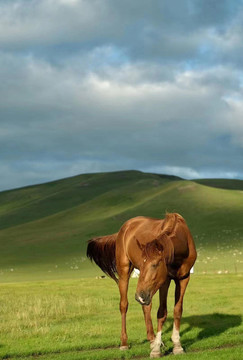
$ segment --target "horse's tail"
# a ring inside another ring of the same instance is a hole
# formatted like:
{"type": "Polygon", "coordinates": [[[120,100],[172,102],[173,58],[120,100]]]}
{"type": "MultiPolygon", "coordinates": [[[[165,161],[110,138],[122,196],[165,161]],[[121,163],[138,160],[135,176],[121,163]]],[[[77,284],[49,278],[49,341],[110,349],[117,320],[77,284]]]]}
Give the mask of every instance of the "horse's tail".
{"type": "Polygon", "coordinates": [[[117,282],[119,282],[115,274],[117,273],[116,264],[116,258],[115,254],[116,248],[116,243],[117,233],[111,235],[94,238],[88,241],[87,253],[86,254],[89,259],[94,262],[100,267],[102,271],[113,279],[117,282]]]}

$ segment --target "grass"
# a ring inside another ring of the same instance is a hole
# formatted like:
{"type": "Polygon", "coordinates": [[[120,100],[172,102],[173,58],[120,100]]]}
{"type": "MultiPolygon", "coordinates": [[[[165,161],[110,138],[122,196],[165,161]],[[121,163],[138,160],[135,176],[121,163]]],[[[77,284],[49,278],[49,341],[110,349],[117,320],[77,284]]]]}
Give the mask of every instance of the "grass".
{"type": "Polygon", "coordinates": [[[242,180],[232,179],[199,179],[194,181],[200,184],[206,185],[212,187],[225,189],[234,190],[243,190],[243,184],[242,180]]]}
{"type": "MultiPolygon", "coordinates": [[[[147,359],[149,351],[141,307],[134,299],[136,280],[131,279],[129,291],[128,332],[131,347],[126,353],[118,350],[120,333],[119,294],[116,284],[110,279],[97,279],[103,273],[85,258],[86,240],[92,237],[116,232],[127,219],[139,215],[162,218],[166,211],[181,213],[185,218],[193,234],[198,252],[198,257],[193,275],[186,294],[181,332],[182,343],[186,350],[183,359],[217,359],[238,360],[242,358],[242,336],[243,330],[241,312],[243,261],[242,257],[243,247],[243,181],[225,180],[210,180],[188,181],[175,177],[141,173],[135,171],[82,175],[45,184],[7,191],[0,193],[0,351],[0,359],[25,360],[131,359],[147,359]]],[[[169,293],[169,317],[164,327],[165,356],[173,350],[171,340],[173,304],[173,286],[169,293]]],[[[155,295],[153,309],[153,319],[155,319],[159,300],[155,295]]]]}
{"type": "MultiPolygon", "coordinates": [[[[112,359],[147,358],[149,354],[149,345],[146,339],[146,332],[141,307],[134,299],[136,280],[131,278],[129,290],[128,333],[131,349],[124,353],[119,351],[120,326],[119,297],[117,286],[113,281],[107,278],[103,279],[90,278],[77,280],[64,280],[1,284],[0,289],[1,314],[0,333],[0,359],[54,359],[60,360],[91,359],[112,359]]],[[[192,275],[185,298],[183,319],[181,329],[181,341],[186,350],[186,354],[183,359],[194,359],[200,355],[201,359],[215,358],[226,359],[240,359],[242,352],[242,342],[243,328],[241,315],[242,283],[242,275],[192,275]]],[[[172,330],[173,296],[173,285],[168,296],[169,317],[164,327],[163,340],[166,346],[164,350],[165,354],[169,354],[173,348],[170,338],[172,330]]],[[[153,318],[155,323],[158,301],[156,294],[153,303],[153,318]]]]}

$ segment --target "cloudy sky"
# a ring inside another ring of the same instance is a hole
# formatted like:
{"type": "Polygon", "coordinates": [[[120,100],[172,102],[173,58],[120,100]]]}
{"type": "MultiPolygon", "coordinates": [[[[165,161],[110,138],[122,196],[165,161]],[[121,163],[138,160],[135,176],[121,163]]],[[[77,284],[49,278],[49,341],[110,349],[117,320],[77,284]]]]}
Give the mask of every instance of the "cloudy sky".
{"type": "Polygon", "coordinates": [[[243,178],[243,1],[220,0],[14,0],[0,0],[0,190],[48,181],[82,173],[134,169],[150,172],[173,174],[187,178],[214,177],[243,178]]]}

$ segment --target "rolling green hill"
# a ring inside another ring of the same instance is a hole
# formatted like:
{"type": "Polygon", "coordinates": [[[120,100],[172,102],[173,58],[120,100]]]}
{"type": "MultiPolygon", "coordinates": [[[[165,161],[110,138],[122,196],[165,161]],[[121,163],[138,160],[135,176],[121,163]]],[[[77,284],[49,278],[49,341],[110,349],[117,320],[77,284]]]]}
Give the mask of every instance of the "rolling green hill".
{"type": "Polygon", "coordinates": [[[243,236],[243,185],[243,181],[231,182],[220,180],[221,188],[215,188],[215,180],[186,181],[178,177],[143,173],[136,171],[125,171],[109,173],[87,174],[35,186],[0,192],[0,281],[22,280],[67,277],[86,277],[101,274],[99,270],[87,260],[85,256],[87,240],[92,237],[116,232],[127,219],[139,215],[163,218],[166,211],[181,213],[185,218],[193,234],[197,247],[199,255],[195,269],[198,273],[225,272],[243,272],[242,254],[243,236]]]}
{"type": "Polygon", "coordinates": [[[212,187],[225,189],[234,190],[242,190],[243,192],[243,182],[242,180],[234,179],[198,179],[194,181],[200,184],[212,187]]]}

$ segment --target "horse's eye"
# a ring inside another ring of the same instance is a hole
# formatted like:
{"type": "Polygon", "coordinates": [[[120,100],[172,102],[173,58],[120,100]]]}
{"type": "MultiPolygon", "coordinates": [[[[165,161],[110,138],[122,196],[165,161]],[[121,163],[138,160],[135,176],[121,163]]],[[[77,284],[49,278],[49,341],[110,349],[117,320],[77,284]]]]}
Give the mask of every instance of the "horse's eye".
{"type": "Polygon", "coordinates": [[[152,268],[154,268],[154,269],[158,267],[158,264],[152,264],[152,268]]]}

